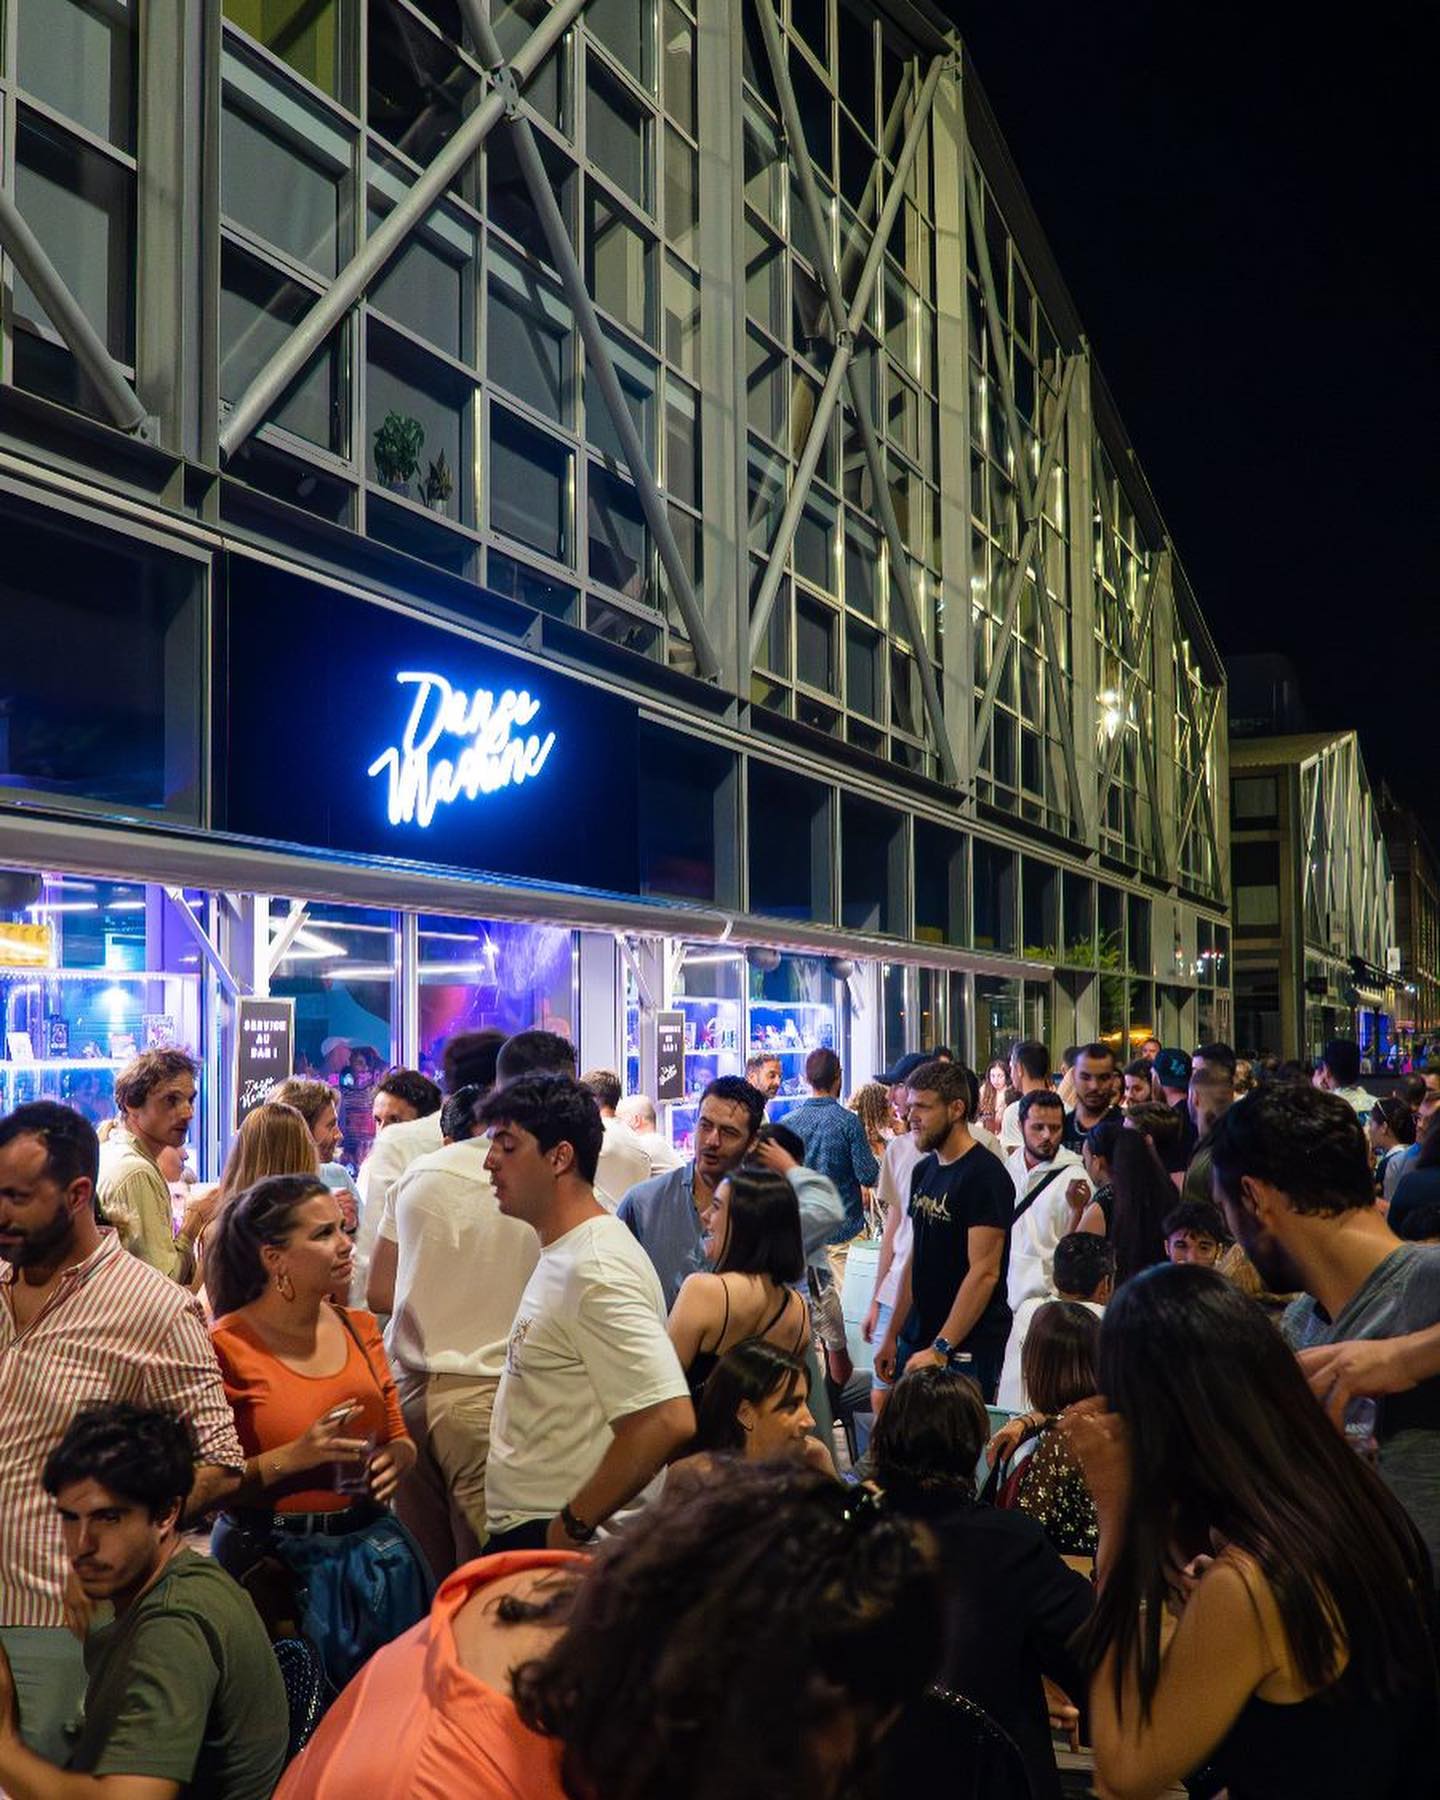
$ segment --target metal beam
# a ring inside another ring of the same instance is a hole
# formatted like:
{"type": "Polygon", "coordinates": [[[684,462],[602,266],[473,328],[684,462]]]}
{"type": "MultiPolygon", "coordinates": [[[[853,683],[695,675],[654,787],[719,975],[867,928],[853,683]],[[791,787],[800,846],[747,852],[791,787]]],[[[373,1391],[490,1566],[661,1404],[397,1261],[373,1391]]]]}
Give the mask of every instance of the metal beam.
{"type": "MultiPolygon", "coordinates": [[[[1129,610],[1122,588],[1118,551],[1108,517],[1101,517],[1102,558],[1114,588],[1120,615],[1122,656],[1139,672],[1140,652],[1131,633],[1129,610]]],[[[1137,730],[1149,799],[1151,849],[1161,872],[1168,877],[1174,872],[1170,868],[1159,813],[1158,785],[1152,740],[1144,730],[1137,730]]],[[[1147,593],[1153,590],[1153,580],[1158,567],[1158,556],[1147,579],[1147,593]]]]}
{"type": "MultiPolygon", "coordinates": [[[[892,579],[898,583],[930,727],[945,780],[953,785],[960,779],[947,733],[944,711],[910,577],[908,553],[894,508],[885,461],[870,412],[869,399],[851,351],[844,370],[875,497],[875,506],[889,549],[892,579]]],[[[839,274],[826,242],[826,215],[806,143],[772,0],[756,0],[771,69],[781,104],[793,164],[799,177],[801,194],[818,246],[817,264],[838,341],[847,333],[853,338],[839,274]]],[[[945,61],[937,56],[927,71],[890,195],[903,196],[904,183],[927,120],[945,61]]],[[[882,254],[890,233],[876,231],[882,254]]],[[[760,644],[752,640],[752,662],[760,644]]]]}
{"type": "MultiPolygon", "coordinates": [[[[835,354],[830,365],[774,541],[770,547],[768,566],[754,605],[750,634],[750,659],[752,668],[759,659],[788,552],[800,519],[828,429],[883,260],[886,242],[903,198],[903,190],[920,143],[942,65],[938,60],[927,75],[847,314],[841,301],[843,324],[838,327],[835,354]]],[[[757,8],[777,79],[787,139],[803,182],[807,171],[813,183],[799,112],[789,82],[778,25],[772,9],[762,0],[757,8]]]]}
{"type": "Polygon", "coordinates": [[[1224,690],[1217,687],[1209,718],[1200,739],[1198,760],[1203,775],[1195,781],[1185,809],[1176,838],[1177,848],[1182,847],[1191,825],[1196,804],[1204,787],[1203,770],[1211,733],[1218,715],[1220,700],[1224,690]]]}
{"type": "Polygon", "coordinates": [[[297,900],[292,902],[290,910],[277,935],[267,948],[267,975],[272,980],[279,966],[294,942],[308,915],[308,903],[297,900]]]}
{"type": "Polygon", "coordinates": [[[0,245],[37,298],[48,319],[64,341],[117,426],[144,441],[153,434],[146,409],[8,192],[0,187],[0,245]]]}
{"type": "MultiPolygon", "coordinates": [[[[1042,522],[1036,515],[1027,519],[1017,558],[1011,570],[1002,617],[1000,638],[992,655],[990,672],[976,717],[975,738],[977,746],[981,745],[988,730],[1008,649],[1014,633],[1022,584],[1035,549],[1042,522]]],[[[1048,483],[1063,442],[1071,397],[1080,361],[1078,355],[1067,358],[1061,385],[1055,424],[1043,456],[1040,477],[1041,492],[1048,483]]],[[[1036,582],[1043,579],[1043,565],[1036,582]]]]}
{"type": "Polygon", "coordinates": [[[505,114],[521,171],[584,343],[589,371],[595,377],[615,428],[622,451],[694,651],[698,674],[713,681],[721,665],[671,527],[665,499],[659,488],[619,382],[612,357],[541,156],[530,121],[519,106],[519,85],[505,65],[500,44],[480,0],[459,0],[464,19],[499,90],[506,96],[505,114]]]}
{"type": "MultiPolygon", "coordinates": [[[[1139,658],[1148,645],[1158,589],[1158,581],[1161,565],[1168,553],[1168,549],[1163,549],[1152,565],[1147,581],[1135,656],[1128,659],[1133,663],[1122,694],[1121,718],[1128,717],[1140,678],[1139,658]]],[[[1113,783],[1122,734],[1117,730],[1110,743],[1098,788],[1097,817],[1103,816],[1108,793],[1113,783]]],[[[1107,529],[1102,520],[1102,529],[1107,529]]]]}
{"type": "MultiPolygon", "coordinates": [[[[1008,366],[1002,322],[985,229],[983,201],[973,157],[965,157],[965,175],[971,225],[994,364],[1014,460],[1014,478],[1027,523],[1036,523],[1042,543],[1036,593],[1052,680],[1047,683],[1047,705],[1062,674],[1043,579],[1043,498],[1049,475],[1045,474],[1032,490],[1026,465],[1025,446],[1008,366]]],[[[1085,809],[1080,785],[1071,712],[1056,700],[1056,711],[1070,797],[1073,830],[1083,837],[1085,833],[1085,809]]],[[[1061,411],[1052,434],[1052,443],[1063,437],[1065,413],[1061,411]]],[[[977,742],[984,741],[977,729],[977,742]]]]}
{"type": "Polygon", "coordinates": [[[491,92],[460,126],[411,187],[402,202],[391,211],[252,382],[235,407],[218,439],[222,457],[229,459],[242,446],[308,364],[330,334],[389,263],[412,230],[421,223],[506,112],[512,83],[516,89],[528,81],[583,9],[586,0],[559,0],[509,63],[510,83],[491,92]]]}
{"type": "Polygon", "coordinates": [[[231,970],[186,902],[182,888],[167,886],[164,890],[176,913],[195,941],[204,959],[213,971],[227,994],[232,999],[246,990],[231,970]]]}

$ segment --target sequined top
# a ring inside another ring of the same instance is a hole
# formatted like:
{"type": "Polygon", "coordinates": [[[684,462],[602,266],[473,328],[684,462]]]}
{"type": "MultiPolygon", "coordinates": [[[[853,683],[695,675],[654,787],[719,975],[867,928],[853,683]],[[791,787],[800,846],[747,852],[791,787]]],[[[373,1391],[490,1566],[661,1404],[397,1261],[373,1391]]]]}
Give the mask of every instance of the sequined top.
{"type": "Polygon", "coordinates": [[[1079,1468],[1060,1433],[1051,1422],[1039,1428],[1037,1446],[1020,1468],[1012,1504],[1039,1522],[1054,1549],[1061,1555],[1094,1556],[1098,1543],[1098,1530],[1094,1504],[1079,1468]]]}

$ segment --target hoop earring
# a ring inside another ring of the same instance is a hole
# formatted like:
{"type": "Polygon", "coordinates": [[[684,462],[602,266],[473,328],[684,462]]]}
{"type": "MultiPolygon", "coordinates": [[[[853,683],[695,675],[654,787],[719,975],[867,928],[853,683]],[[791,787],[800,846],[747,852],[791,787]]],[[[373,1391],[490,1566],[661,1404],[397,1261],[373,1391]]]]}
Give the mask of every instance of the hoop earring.
{"type": "Polygon", "coordinates": [[[287,1271],[282,1270],[276,1273],[273,1283],[283,1299],[287,1302],[293,1302],[295,1295],[293,1282],[287,1271]]]}

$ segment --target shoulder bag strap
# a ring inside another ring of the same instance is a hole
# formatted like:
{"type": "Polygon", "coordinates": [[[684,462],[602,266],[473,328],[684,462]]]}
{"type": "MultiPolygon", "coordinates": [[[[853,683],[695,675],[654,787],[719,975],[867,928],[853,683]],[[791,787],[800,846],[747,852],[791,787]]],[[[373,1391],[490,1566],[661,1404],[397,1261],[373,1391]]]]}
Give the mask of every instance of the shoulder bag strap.
{"type": "Polygon", "coordinates": [[[1017,1204],[1012,1215],[1012,1224],[1019,1220],[1045,1190],[1066,1169],[1074,1165],[1054,1165],[1026,1194],[1024,1198],[1017,1204]]]}

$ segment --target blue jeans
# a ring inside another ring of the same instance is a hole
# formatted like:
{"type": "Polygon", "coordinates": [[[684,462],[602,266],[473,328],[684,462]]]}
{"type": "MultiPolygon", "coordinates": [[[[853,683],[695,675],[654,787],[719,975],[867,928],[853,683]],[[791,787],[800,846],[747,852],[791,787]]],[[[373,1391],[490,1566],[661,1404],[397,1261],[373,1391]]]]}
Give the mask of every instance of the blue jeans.
{"type": "Polygon", "coordinates": [[[17,1695],[21,1737],[30,1750],[63,1768],[73,1748],[73,1731],[79,1722],[87,1685],[82,1644],[67,1628],[0,1627],[0,1640],[10,1664],[17,1695]]]}

